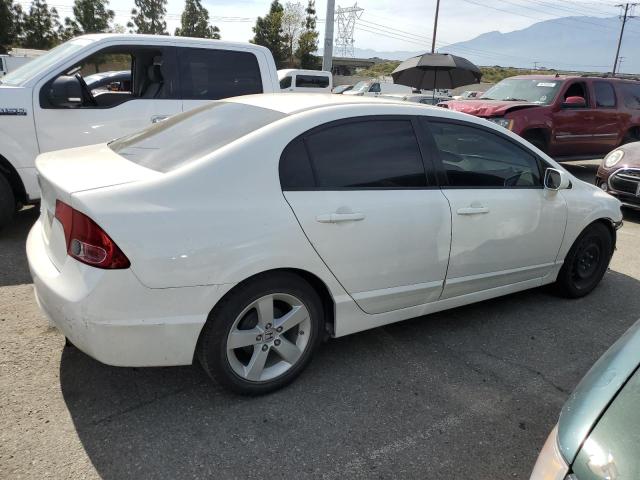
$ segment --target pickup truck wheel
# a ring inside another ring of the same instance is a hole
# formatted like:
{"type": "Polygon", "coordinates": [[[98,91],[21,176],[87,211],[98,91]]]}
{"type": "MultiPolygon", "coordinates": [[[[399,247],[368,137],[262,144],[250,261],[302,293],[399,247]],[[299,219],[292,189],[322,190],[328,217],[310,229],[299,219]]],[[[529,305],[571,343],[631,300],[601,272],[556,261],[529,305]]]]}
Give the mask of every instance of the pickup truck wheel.
{"type": "Polygon", "coordinates": [[[4,175],[0,174],[0,229],[1,229],[10,223],[17,209],[17,203],[12,189],[10,184],[4,175]]]}
{"type": "Polygon", "coordinates": [[[599,284],[607,269],[613,252],[613,240],[611,234],[605,226],[600,223],[594,223],[585,229],[573,244],[566,257],[555,284],[556,291],[563,296],[571,298],[577,298],[587,295],[599,284]]]}

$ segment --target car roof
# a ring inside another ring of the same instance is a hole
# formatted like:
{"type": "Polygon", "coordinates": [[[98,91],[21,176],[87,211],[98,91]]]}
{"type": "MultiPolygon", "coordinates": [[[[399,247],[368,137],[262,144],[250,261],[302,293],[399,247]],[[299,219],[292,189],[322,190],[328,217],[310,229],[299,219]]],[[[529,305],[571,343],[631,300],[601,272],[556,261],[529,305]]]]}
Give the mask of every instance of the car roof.
{"type": "Polygon", "coordinates": [[[630,78],[625,78],[611,77],[592,75],[583,75],[585,76],[577,75],[553,75],[534,74],[530,75],[519,75],[505,78],[508,79],[520,79],[541,80],[545,80],[562,81],[579,79],[584,80],[603,80],[616,81],[637,82],[637,80],[630,78]]]}
{"type": "Polygon", "coordinates": [[[247,42],[231,42],[222,40],[208,39],[193,37],[170,36],[164,35],[134,34],[99,33],[97,34],[89,34],[80,36],[75,38],[80,38],[95,41],[113,40],[118,41],[139,43],[141,41],[152,43],[175,44],[186,45],[190,44],[197,45],[209,44],[213,47],[214,45],[220,48],[249,48],[259,50],[269,50],[265,47],[247,42]]]}
{"type": "Polygon", "coordinates": [[[345,96],[328,93],[324,94],[320,93],[268,93],[235,97],[222,101],[232,102],[254,106],[272,110],[280,112],[286,115],[290,115],[304,111],[341,105],[379,105],[384,104],[408,106],[407,102],[399,100],[376,98],[378,97],[354,96],[345,96]]]}

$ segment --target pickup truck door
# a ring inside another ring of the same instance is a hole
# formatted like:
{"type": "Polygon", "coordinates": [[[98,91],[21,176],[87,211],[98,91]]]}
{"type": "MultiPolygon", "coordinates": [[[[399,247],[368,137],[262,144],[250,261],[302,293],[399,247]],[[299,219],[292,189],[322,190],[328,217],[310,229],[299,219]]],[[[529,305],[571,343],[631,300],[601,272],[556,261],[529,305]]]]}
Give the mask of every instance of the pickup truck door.
{"type": "Polygon", "coordinates": [[[44,152],[105,142],[140,130],[181,111],[181,101],[176,97],[177,92],[175,76],[175,50],[170,47],[155,46],[151,47],[135,45],[131,46],[120,45],[95,52],[78,63],[81,67],[80,73],[84,76],[99,72],[126,70],[128,68],[131,72],[130,91],[111,92],[106,89],[92,92],[99,103],[97,105],[85,104],[78,108],[63,108],[52,106],[48,101],[48,93],[52,81],[67,71],[59,72],[41,81],[34,90],[33,104],[37,138],[40,152],[44,152]]]}
{"type": "Polygon", "coordinates": [[[270,65],[263,56],[252,51],[239,49],[235,50],[227,49],[222,50],[207,48],[178,48],[178,60],[180,79],[180,86],[182,101],[182,110],[186,111],[211,101],[242,95],[256,94],[274,91],[274,85],[278,85],[277,90],[280,90],[277,77],[273,78],[270,65]]]}

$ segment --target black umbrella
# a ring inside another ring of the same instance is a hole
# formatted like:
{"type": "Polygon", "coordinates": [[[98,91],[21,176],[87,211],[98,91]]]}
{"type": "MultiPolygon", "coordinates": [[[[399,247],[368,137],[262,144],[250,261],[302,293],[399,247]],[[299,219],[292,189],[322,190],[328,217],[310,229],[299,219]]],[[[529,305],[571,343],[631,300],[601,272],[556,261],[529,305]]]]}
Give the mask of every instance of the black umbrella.
{"type": "Polygon", "coordinates": [[[461,86],[480,82],[482,74],[477,66],[465,58],[449,54],[431,53],[427,53],[406,59],[391,74],[395,83],[419,89],[432,89],[435,98],[435,89],[452,89],[461,86]]]}

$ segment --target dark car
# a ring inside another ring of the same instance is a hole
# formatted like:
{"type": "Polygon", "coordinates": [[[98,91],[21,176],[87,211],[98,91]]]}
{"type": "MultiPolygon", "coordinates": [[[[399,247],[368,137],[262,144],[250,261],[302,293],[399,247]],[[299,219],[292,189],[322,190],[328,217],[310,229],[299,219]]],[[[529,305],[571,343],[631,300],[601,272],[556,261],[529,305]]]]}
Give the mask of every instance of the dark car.
{"type": "Polygon", "coordinates": [[[618,198],[625,206],[637,209],[640,209],[640,142],[635,142],[623,145],[607,154],[600,164],[596,177],[596,183],[601,189],[618,198]]]}
{"type": "Polygon", "coordinates": [[[439,104],[444,107],[485,118],[502,126],[525,138],[541,150],[554,157],[599,157],[621,144],[640,140],[640,81],[615,78],[569,76],[527,75],[507,78],[498,83],[475,100],[455,100],[439,104]]]}

